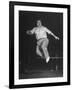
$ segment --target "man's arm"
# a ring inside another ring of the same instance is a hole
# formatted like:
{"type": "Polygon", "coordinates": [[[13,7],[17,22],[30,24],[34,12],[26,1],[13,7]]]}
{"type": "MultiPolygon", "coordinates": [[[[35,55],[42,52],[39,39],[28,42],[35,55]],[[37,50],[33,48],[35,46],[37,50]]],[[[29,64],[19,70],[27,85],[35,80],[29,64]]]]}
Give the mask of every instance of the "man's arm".
{"type": "Polygon", "coordinates": [[[58,37],[48,29],[47,28],[46,32],[54,37],[54,38],[59,40],[59,37],[58,37]]]}
{"type": "Polygon", "coordinates": [[[35,30],[35,28],[34,28],[31,30],[26,31],[26,33],[30,35],[34,34],[35,30]]]}
{"type": "Polygon", "coordinates": [[[51,34],[54,38],[59,40],[59,37],[58,37],[54,34],[51,32],[51,34]]]}
{"type": "Polygon", "coordinates": [[[26,33],[30,35],[32,34],[31,31],[31,30],[26,31],[26,33]]]}

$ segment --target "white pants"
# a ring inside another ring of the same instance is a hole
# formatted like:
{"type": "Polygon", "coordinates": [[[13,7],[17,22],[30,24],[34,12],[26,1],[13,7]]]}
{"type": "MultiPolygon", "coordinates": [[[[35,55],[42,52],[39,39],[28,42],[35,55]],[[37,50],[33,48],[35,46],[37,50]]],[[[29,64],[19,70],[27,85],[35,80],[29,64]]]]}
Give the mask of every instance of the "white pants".
{"type": "Polygon", "coordinates": [[[49,45],[49,40],[47,38],[43,38],[37,41],[36,53],[43,58],[47,59],[49,57],[49,53],[47,49],[48,43],[49,45]]]}

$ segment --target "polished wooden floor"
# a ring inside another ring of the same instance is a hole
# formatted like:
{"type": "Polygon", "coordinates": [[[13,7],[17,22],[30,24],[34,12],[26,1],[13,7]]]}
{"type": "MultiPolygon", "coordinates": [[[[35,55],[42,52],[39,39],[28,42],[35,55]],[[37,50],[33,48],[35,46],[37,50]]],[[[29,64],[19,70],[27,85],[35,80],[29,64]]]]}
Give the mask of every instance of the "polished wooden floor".
{"type": "Polygon", "coordinates": [[[42,59],[37,59],[37,61],[33,60],[32,62],[28,62],[27,64],[23,64],[23,62],[20,66],[19,79],[23,79],[36,78],[44,78],[48,77],[46,78],[58,77],[62,77],[63,75],[63,59],[61,58],[57,59],[59,58],[55,59],[57,58],[53,59],[53,57],[47,64],[46,61],[40,60],[42,59]]]}
{"type": "Polygon", "coordinates": [[[20,79],[24,79],[35,78],[44,78],[48,77],[46,78],[55,77],[62,77],[63,75],[62,71],[56,71],[52,69],[50,70],[28,70],[30,71],[27,70],[23,73],[20,74],[20,79]]]}

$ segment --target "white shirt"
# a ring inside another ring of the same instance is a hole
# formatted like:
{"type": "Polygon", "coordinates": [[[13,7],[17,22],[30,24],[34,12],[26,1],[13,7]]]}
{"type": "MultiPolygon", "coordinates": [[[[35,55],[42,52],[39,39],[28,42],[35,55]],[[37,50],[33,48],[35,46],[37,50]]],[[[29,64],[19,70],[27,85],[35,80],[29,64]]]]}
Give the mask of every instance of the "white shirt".
{"type": "Polygon", "coordinates": [[[47,33],[50,34],[52,32],[48,30],[50,29],[45,28],[47,27],[42,26],[40,27],[36,27],[31,30],[31,33],[36,35],[36,39],[38,40],[42,38],[47,38],[47,33]]]}

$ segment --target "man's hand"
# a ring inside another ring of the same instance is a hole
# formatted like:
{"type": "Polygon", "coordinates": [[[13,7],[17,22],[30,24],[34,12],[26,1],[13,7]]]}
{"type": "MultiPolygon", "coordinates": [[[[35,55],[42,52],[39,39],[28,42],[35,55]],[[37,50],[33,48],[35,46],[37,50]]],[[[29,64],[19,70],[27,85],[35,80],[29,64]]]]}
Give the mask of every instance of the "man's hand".
{"type": "Polygon", "coordinates": [[[31,34],[31,32],[30,31],[26,31],[27,34],[31,34]]]}
{"type": "Polygon", "coordinates": [[[59,37],[58,37],[51,32],[50,34],[56,39],[59,40],[59,37]]]}
{"type": "Polygon", "coordinates": [[[55,36],[55,39],[59,40],[59,37],[55,36]]]}

